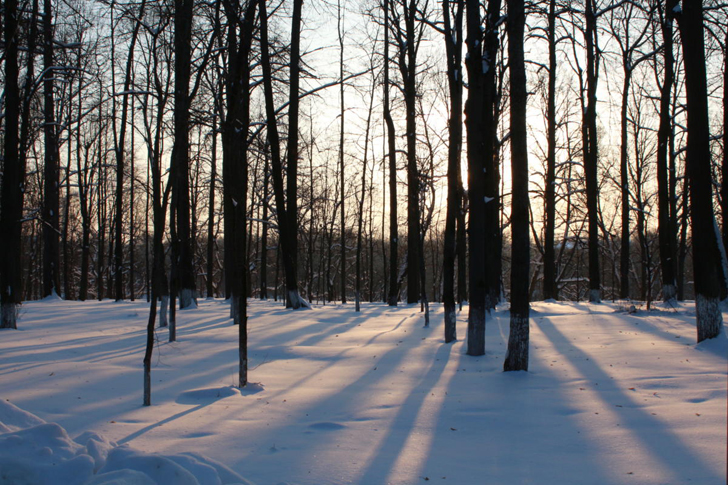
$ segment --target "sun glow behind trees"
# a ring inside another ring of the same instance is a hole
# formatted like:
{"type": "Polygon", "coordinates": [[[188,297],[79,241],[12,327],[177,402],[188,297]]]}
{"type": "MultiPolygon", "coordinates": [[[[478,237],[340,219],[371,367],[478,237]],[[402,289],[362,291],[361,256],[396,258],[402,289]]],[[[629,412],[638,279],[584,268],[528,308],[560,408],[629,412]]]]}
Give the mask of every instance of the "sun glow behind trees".
{"type": "MultiPolygon", "coordinates": [[[[90,297],[123,296],[130,284],[136,294],[150,294],[151,225],[151,163],[159,165],[162,198],[167,187],[178,187],[190,195],[190,211],[169,201],[190,218],[192,282],[177,290],[209,288],[214,296],[228,296],[220,241],[226,234],[222,197],[209,198],[213,141],[221,136],[228,95],[223,80],[231,62],[226,37],[227,22],[218,2],[194,2],[191,35],[189,147],[189,192],[180,181],[168,186],[167,175],[172,155],[175,88],[174,7],[168,2],[147,0],[142,14],[142,3],[45,2],[54,13],[53,87],[54,111],[59,129],[61,202],[70,208],[55,233],[66,231],[68,240],[78,241],[86,228],[90,242],[74,246],[64,258],[63,295],[86,293],[90,297]],[[85,258],[81,276],[77,276],[76,260],[85,258]],[[134,159],[134,172],[122,162],[134,159]],[[116,138],[122,146],[110,152],[116,138]],[[133,237],[135,258],[129,257],[133,237]],[[116,168],[118,183],[109,177],[116,168]],[[136,135],[123,137],[124,128],[136,135]]],[[[409,242],[405,229],[415,216],[423,228],[424,295],[409,295],[409,301],[441,299],[442,243],[445,221],[449,102],[440,4],[422,5],[415,16],[416,29],[422,35],[416,57],[414,119],[407,123],[399,53],[412,47],[410,41],[398,42],[390,25],[390,108],[395,135],[398,247],[396,268],[390,264],[388,147],[383,112],[384,16],[381,3],[349,0],[336,3],[317,1],[303,5],[302,21],[297,155],[282,141],[283,171],[297,159],[297,196],[287,195],[298,232],[296,258],[302,297],[320,302],[345,299],[354,293],[354,239],[362,218],[365,291],[371,299],[384,299],[392,284],[385,275],[394,272],[395,295],[415,286],[403,269],[409,242]],[[419,203],[406,212],[407,191],[417,184],[419,203]],[[340,40],[336,29],[337,15],[345,20],[340,40]],[[415,155],[406,168],[406,151],[415,155]],[[342,119],[340,95],[346,100],[342,119]]],[[[599,197],[590,247],[597,238],[601,298],[617,298],[626,276],[631,284],[626,296],[652,300],[662,291],[651,273],[656,271],[657,184],[654,166],[662,69],[659,15],[665,3],[655,1],[638,9],[629,2],[593,1],[599,59],[595,105],[597,121],[588,134],[598,154],[596,169],[599,197]],[[618,49],[626,18],[635,36],[645,33],[626,72],[618,49]],[[627,172],[619,174],[620,124],[626,119],[627,172]],[[625,72],[633,75],[624,119],[619,110],[625,72]],[[618,215],[623,208],[631,228],[622,235],[618,215]],[[625,180],[629,186],[626,205],[619,194],[625,180]],[[626,271],[617,271],[619,259],[626,263],[626,271]]],[[[557,278],[564,298],[586,297],[586,209],[581,125],[587,86],[584,2],[556,2],[556,9],[555,188],[557,278]]],[[[259,44],[255,39],[250,57],[250,114],[245,238],[248,245],[243,266],[249,295],[260,295],[258,280],[266,279],[280,293],[282,270],[274,277],[278,254],[276,213],[263,185],[275,176],[265,168],[270,164],[259,44]],[[274,237],[264,249],[261,244],[263,224],[274,237]],[[263,252],[270,261],[262,278],[263,252]]],[[[545,175],[548,50],[545,31],[549,13],[539,5],[526,5],[525,51],[527,80],[528,166],[533,271],[529,288],[532,299],[541,296],[545,175]]],[[[493,302],[509,291],[511,186],[507,10],[499,10],[494,20],[499,62],[486,66],[495,74],[497,123],[492,131],[500,177],[489,202],[502,229],[503,258],[496,254],[493,302]]],[[[690,243],[685,220],[683,176],[686,143],[682,54],[679,40],[675,45],[677,71],[673,98],[672,177],[674,228],[682,283],[691,279],[685,264],[690,243]]],[[[292,4],[268,2],[274,115],[282,140],[290,139],[288,84],[292,4]]],[[[41,160],[56,150],[39,137],[40,123],[35,122],[28,151],[25,245],[54,226],[51,216],[36,215],[42,201],[52,202],[53,176],[41,172],[52,165],[41,160]]],[[[720,111],[725,8],[706,1],[708,91],[712,135],[722,133],[720,111]]],[[[42,284],[59,286],[54,275],[43,278],[37,247],[22,260],[26,297],[43,296],[42,284]]],[[[22,74],[43,51],[39,45],[35,56],[21,52],[22,74]]],[[[724,148],[716,135],[709,145],[715,158],[724,148]]],[[[459,73],[467,96],[470,80],[463,66],[459,73]]],[[[467,143],[462,144],[461,172],[466,172],[467,143]]],[[[693,294],[683,283],[681,296],[693,294]]],[[[25,17],[33,8],[23,1],[25,17]]]]}

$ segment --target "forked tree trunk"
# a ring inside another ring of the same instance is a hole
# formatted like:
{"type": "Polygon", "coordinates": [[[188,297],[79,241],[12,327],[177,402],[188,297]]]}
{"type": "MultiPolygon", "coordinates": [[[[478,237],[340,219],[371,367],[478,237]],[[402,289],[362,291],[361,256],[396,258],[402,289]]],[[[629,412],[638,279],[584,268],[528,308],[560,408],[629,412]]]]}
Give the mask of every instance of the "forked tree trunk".
{"type": "Polygon", "coordinates": [[[450,98],[450,117],[448,125],[449,144],[448,148],[447,207],[444,241],[443,270],[444,335],[446,344],[456,340],[455,258],[457,253],[456,236],[457,217],[462,208],[462,199],[459,189],[460,177],[460,158],[462,143],[462,27],[464,0],[459,0],[455,3],[452,12],[449,0],[443,0],[444,38],[446,47],[448,83],[450,98]]]}
{"type": "MultiPolygon", "coordinates": [[[[261,63],[263,78],[268,137],[271,151],[271,172],[273,179],[274,193],[277,211],[280,244],[285,276],[286,296],[286,306],[295,309],[309,306],[307,302],[301,297],[299,292],[296,273],[296,240],[295,222],[288,221],[292,213],[297,218],[297,212],[290,207],[296,208],[295,193],[287,208],[284,193],[283,172],[280,149],[280,139],[277,126],[276,112],[273,99],[272,72],[270,61],[267,25],[267,12],[265,0],[259,0],[261,25],[260,29],[261,63]]],[[[291,84],[291,94],[296,98],[295,102],[291,98],[289,108],[289,121],[297,120],[293,123],[289,123],[289,130],[297,132],[298,102],[298,84],[297,80],[291,84]]],[[[296,0],[294,6],[294,17],[293,24],[300,28],[300,7],[301,0],[296,0]]],[[[295,182],[289,179],[295,178],[295,167],[296,159],[293,167],[289,165],[288,177],[290,190],[295,182]]],[[[293,61],[295,56],[292,52],[291,68],[292,74],[298,75],[298,60],[293,61]]],[[[295,143],[288,148],[297,151],[297,136],[289,133],[289,143],[295,143]]]]}
{"type": "MultiPolygon", "coordinates": [[[[673,222],[672,205],[670,201],[671,187],[673,183],[670,176],[671,157],[671,145],[672,119],[671,112],[672,90],[674,82],[673,29],[673,22],[674,8],[678,0],[666,0],[664,15],[661,20],[662,26],[663,48],[663,82],[660,94],[659,126],[657,136],[657,172],[658,194],[658,228],[659,246],[662,280],[662,295],[665,302],[675,301],[677,293],[676,270],[677,272],[676,228],[673,222]]],[[[724,189],[728,187],[724,182],[724,189]]]]}

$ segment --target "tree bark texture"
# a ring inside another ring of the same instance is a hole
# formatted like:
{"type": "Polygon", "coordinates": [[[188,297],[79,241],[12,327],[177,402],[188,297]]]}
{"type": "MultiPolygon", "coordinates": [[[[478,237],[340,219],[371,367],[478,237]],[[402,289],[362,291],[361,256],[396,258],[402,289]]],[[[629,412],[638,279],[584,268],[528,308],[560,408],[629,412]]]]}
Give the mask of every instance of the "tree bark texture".
{"type": "Polygon", "coordinates": [[[524,33],[525,21],[524,0],[507,0],[508,16],[507,25],[510,74],[510,117],[511,139],[512,195],[511,226],[512,240],[510,332],[504,367],[504,371],[528,370],[529,350],[529,282],[530,258],[529,221],[529,196],[528,187],[529,181],[526,114],[527,100],[526,76],[524,54],[524,33]]]}
{"type": "Polygon", "coordinates": [[[686,169],[690,186],[690,206],[695,290],[696,298],[697,341],[719,336],[722,326],[722,315],[719,304],[721,277],[721,261],[716,232],[712,200],[712,184],[707,82],[705,59],[704,32],[701,0],[682,0],[682,14],[678,18],[684,52],[690,53],[684,57],[688,124],[688,138],[686,158],[686,169]]]}

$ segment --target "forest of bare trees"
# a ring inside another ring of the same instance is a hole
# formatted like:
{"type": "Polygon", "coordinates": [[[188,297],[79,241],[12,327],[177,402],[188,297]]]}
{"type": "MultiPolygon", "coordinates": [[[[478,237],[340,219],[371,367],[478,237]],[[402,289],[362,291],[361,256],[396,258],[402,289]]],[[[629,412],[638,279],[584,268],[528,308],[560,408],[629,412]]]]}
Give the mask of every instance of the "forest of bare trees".
{"type": "Polygon", "coordinates": [[[194,309],[198,298],[228,298],[240,335],[240,386],[247,384],[247,299],[274,299],[293,309],[339,302],[379,302],[390,305],[419,303],[429,319],[429,302],[445,303],[445,342],[456,340],[456,313],[467,303],[467,353],[480,356],[486,351],[485,328],[488,312],[502,302],[510,302],[511,330],[504,370],[528,369],[529,300],[635,300],[649,309],[652,302],[695,299],[699,341],[719,334],[722,323],[720,304],[728,295],[728,134],[728,5],[715,0],[442,0],[338,0],[334,2],[243,0],[2,0],[2,177],[0,215],[0,327],[22,326],[21,301],[42,298],[148,300],[150,311],[145,369],[149,370],[155,326],[167,326],[174,341],[176,309],[194,309]]]}

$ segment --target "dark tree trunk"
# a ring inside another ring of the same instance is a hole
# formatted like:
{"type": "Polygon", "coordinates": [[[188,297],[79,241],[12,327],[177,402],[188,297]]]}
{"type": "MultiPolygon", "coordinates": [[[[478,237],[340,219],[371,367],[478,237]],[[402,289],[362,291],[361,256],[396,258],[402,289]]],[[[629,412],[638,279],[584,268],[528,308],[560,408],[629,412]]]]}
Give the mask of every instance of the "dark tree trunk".
{"type": "Polygon", "coordinates": [[[663,81],[660,94],[660,118],[657,136],[657,171],[658,193],[658,223],[659,245],[662,279],[662,293],[664,302],[670,302],[676,298],[676,225],[672,223],[674,215],[670,187],[674,184],[673,177],[669,177],[672,156],[671,149],[672,117],[671,112],[672,90],[674,82],[673,29],[673,12],[678,0],[667,0],[662,21],[663,51],[663,81]]]}
{"type": "Polygon", "coordinates": [[[507,352],[504,364],[504,371],[528,370],[529,350],[529,280],[530,258],[529,223],[528,162],[526,112],[527,98],[526,76],[524,54],[524,31],[525,23],[524,0],[507,0],[508,18],[507,23],[510,76],[510,104],[512,191],[511,229],[512,239],[510,332],[507,352]]]}
{"type": "Polygon", "coordinates": [[[628,125],[627,108],[628,108],[631,71],[629,67],[625,66],[622,94],[621,107],[621,131],[620,160],[620,180],[621,202],[621,230],[620,271],[620,291],[619,295],[621,299],[627,299],[630,297],[629,288],[630,246],[630,197],[628,163],[628,125]]]}
{"type": "MultiPolygon", "coordinates": [[[[128,124],[130,89],[133,76],[134,54],[140,26],[144,15],[145,1],[143,0],[140,7],[139,17],[140,21],[134,23],[127,60],[122,95],[121,119],[118,131],[116,127],[116,116],[113,117],[114,131],[114,145],[116,160],[116,181],[115,210],[116,216],[114,230],[114,287],[116,302],[124,299],[123,280],[123,244],[122,240],[123,228],[123,203],[126,133],[128,124]]],[[[129,211],[133,212],[133,205],[129,211]]]]}
{"type": "MultiPolygon", "coordinates": [[[[72,297],[70,286],[71,277],[70,273],[69,234],[69,220],[71,200],[70,177],[71,171],[71,160],[72,156],[71,147],[70,136],[67,142],[66,164],[64,177],[65,179],[65,191],[64,212],[62,236],[63,272],[63,298],[71,301],[72,297]]],[[[68,106],[69,110],[68,114],[69,126],[68,130],[70,135],[70,121],[72,117],[71,113],[72,105],[72,99],[68,98],[68,106]]]]}
{"type": "MultiPolygon", "coordinates": [[[[728,248],[728,32],[726,36],[723,46],[724,51],[723,94],[723,154],[721,166],[722,177],[721,178],[721,210],[723,222],[722,229],[723,248],[728,248]]],[[[721,294],[721,299],[725,299],[728,295],[721,294]]]]}
{"type": "Polygon", "coordinates": [[[303,0],[293,0],[293,8],[291,22],[291,36],[289,70],[289,98],[287,151],[286,196],[286,205],[291,264],[289,269],[291,273],[286,276],[287,284],[287,305],[296,308],[306,305],[299,293],[298,284],[298,179],[299,137],[299,112],[300,80],[300,40],[303,0]]]}
{"type": "Polygon", "coordinates": [[[217,119],[216,115],[213,119],[211,147],[211,171],[210,178],[208,210],[207,237],[207,267],[206,272],[207,276],[206,285],[206,291],[208,299],[214,297],[214,258],[215,254],[214,250],[215,244],[215,214],[216,192],[217,162],[217,119]]]}
{"type": "Polygon", "coordinates": [[[400,72],[402,76],[406,116],[407,200],[407,303],[415,303],[420,300],[421,292],[420,287],[421,283],[420,266],[421,242],[419,188],[420,181],[417,160],[416,105],[417,97],[416,74],[416,61],[417,43],[415,29],[416,16],[418,12],[416,2],[412,0],[404,5],[404,39],[398,38],[399,46],[399,51],[398,55],[400,72]]]}
{"type": "Polygon", "coordinates": [[[548,29],[547,33],[549,49],[549,59],[547,105],[547,162],[544,192],[545,202],[544,251],[544,265],[543,296],[545,300],[558,298],[558,289],[556,281],[556,266],[554,242],[555,232],[556,198],[555,194],[556,182],[556,73],[557,69],[556,42],[556,0],[549,0],[548,29]]]}
{"type": "Polygon", "coordinates": [[[457,215],[462,211],[462,202],[459,184],[461,176],[460,171],[462,136],[462,108],[463,92],[461,59],[462,55],[462,23],[465,0],[459,0],[455,3],[452,12],[449,0],[443,0],[444,38],[446,47],[448,84],[450,96],[450,118],[448,124],[449,145],[448,150],[447,195],[447,208],[444,241],[443,270],[444,334],[446,344],[456,339],[455,259],[457,254],[456,235],[457,215]]]}
{"type": "Polygon", "coordinates": [[[688,139],[686,158],[686,169],[690,186],[690,204],[696,307],[698,342],[719,336],[722,325],[722,315],[719,304],[721,277],[721,260],[713,212],[710,137],[708,110],[707,75],[706,75],[702,5],[701,0],[682,0],[682,14],[678,18],[684,52],[689,54],[684,57],[687,105],[688,139]]]}
{"type": "Polygon", "coordinates": [[[250,117],[250,98],[249,87],[250,81],[249,54],[251,49],[256,2],[252,0],[247,4],[241,23],[239,20],[241,12],[237,2],[226,1],[225,6],[228,22],[228,35],[229,69],[226,89],[227,89],[228,110],[226,118],[224,151],[224,163],[231,165],[227,172],[230,176],[226,183],[225,197],[232,197],[233,215],[233,238],[230,247],[233,252],[233,272],[228,281],[231,285],[231,311],[235,324],[239,325],[238,339],[239,349],[239,387],[243,387],[248,383],[247,328],[247,282],[246,278],[247,244],[247,222],[248,162],[247,158],[250,117]],[[238,24],[240,24],[239,40],[237,34],[238,24]]]}
{"type": "Polygon", "coordinates": [[[0,254],[4,255],[0,259],[0,328],[17,329],[18,307],[22,303],[21,282],[21,225],[23,200],[24,168],[21,164],[19,148],[20,93],[18,81],[19,76],[18,59],[18,9],[17,0],[6,0],[4,7],[5,65],[5,118],[4,151],[0,221],[0,254]]]}
{"type": "Polygon", "coordinates": [[[174,285],[181,309],[196,305],[195,298],[195,278],[193,262],[190,216],[189,157],[189,120],[190,100],[189,89],[191,65],[191,45],[193,10],[194,0],[175,0],[175,27],[174,40],[175,54],[174,145],[172,155],[173,170],[172,201],[174,208],[176,224],[175,244],[173,244],[173,266],[176,266],[176,281],[174,285]]]}
{"type": "MultiPolygon", "coordinates": [[[[273,99],[272,72],[268,50],[267,13],[265,0],[259,0],[261,25],[260,30],[260,43],[262,51],[261,62],[263,77],[268,136],[271,153],[271,170],[277,213],[279,233],[279,242],[284,269],[286,290],[286,306],[295,309],[308,306],[307,302],[299,294],[296,272],[296,260],[295,256],[296,246],[294,224],[289,221],[291,211],[287,211],[284,191],[283,176],[283,170],[280,151],[280,140],[277,127],[276,112],[273,99]]],[[[291,93],[296,96],[295,111],[293,100],[289,106],[289,118],[296,118],[296,127],[289,123],[289,130],[297,130],[298,83],[296,81],[295,90],[292,83],[291,93]]],[[[298,74],[298,61],[291,60],[291,72],[298,74]]],[[[294,24],[298,24],[300,29],[300,0],[296,0],[298,7],[298,22],[294,19],[294,24]]],[[[290,146],[289,150],[297,151],[297,136],[293,140],[289,139],[289,143],[294,142],[296,146],[290,146]]],[[[295,173],[291,173],[289,165],[288,178],[295,177],[295,173]]],[[[288,189],[296,182],[289,180],[288,189]]],[[[295,194],[294,201],[290,202],[295,205],[295,194]]],[[[294,212],[295,218],[298,213],[294,212]]]]}
{"type": "Polygon", "coordinates": [[[457,302],[459,306],[459,310],[462,310],[463,303],[467,298],[467,283],[468,279],[467,270],[467,251],[466,218],[466,211],[467,200],[464,189],[461,176],[458,182],[458,191],[461,203],[461,209],[456,216],[457,225],[456,230],[457,271],[457,302]]]}
{"type": "MultiPolygon", "coordinates": [[[[130,143],[132,147],[130,157],[130,197],[129,220],[129,297],[131,301],[135,301],[135,220],[134,216],[135,210],[135,152],[134,148],[135,144],[134,128],[130,133],[130,143]]],[[[133,99],[131,108],[132,118],[131,122],[134,123],[134,101],[133,99]]]]}
{"type": "MultiPolygon", "coordinates": [[[[345,131],[345,106],[344,71],[344,41],[343,18],[341,10],[341,1],[339,0],[338,4],[337,19],[337,29],[339,44],[339,62],[340,76],[339,80],[340,98],[340,127],[339,150],[339,177],[341,202],[340,223],[340,252],[341,262],[340,277],[341,299],[342,304],[346,304],[346,284],[347,280],[346,261],[346,239],[345,216],[345,201],[346,197],[345,188],[345,168],[344,153],[345,131]]],[[[361,220],[362,212],[360,211],[357,254],[357,286],[359,283],[360,246],[361,220]]],[[[359,288],[357,288],[356,302],[357,312],[359,308],[359,288]]],[[[366,156],[364,162],[364,174],[366,171],[366,156]]],[[[365,154],[367,145],[365,136],[365,154]]]]}
{"type": "MultiPolygon", "coordinates": [[[[373,112],[374,96],[376,84],[376,77],[373,77],[371,89],[371,94],[364,139],[365,144],[364,149],[361,181],[362,185],[359,203],[359,219],[357,233],[356,264],[355,273],[356,271],[355,292],[355,311],[360,312],[361,290],[361,271],[362,261],[363,240],[364,205],[366,197],[366,172],[368,160],[368,151],[372,112],[373,112]]],[[[370,211],[370,223],[371,221],[371,209],[370,211]]],[[[371,290],[370,292],[370,300],[371,298],[371,290]]]]}
{"type": "Polygon", "coordinates": [[[384,25],[384,54],[383,111],[387,132],[387,148],[389,171],[389,236],[390,240],[389,269],[389,289],[387,302],[391,306],[397,306],[399,293],[398,274],[398,237],[397,204],[397,176],[395,134],[394,123],[391,115],[389,95],[389,34],[390,0],[383,0],[383,7],[385,16],[384,25]]]}
{"type": "Polygon", "coordinates": [[[586,185],[588,232],[589,302],[601,302],[601,285],[599,263],[599,235],[598,212],[598,159],[597,114],[596,110],[597,98],[598,62],[596,45],[597,29],[594,8],[594,0],[586,0],[586,7],[585,11],[586,27],[585,33],[587,56],[587,98],[585,114],[585,130],[586,136],[584,140],[584,165],[586,185]]]}
{"type": "Polygon", "coordinates": [[[468,97],[465,107],[467,133],[469,194],[470,217],[468,235],[470,252],[469,269],[469,301],[470,305],[468,322],[467,351],[468,355],[483,355],[485,351],[485,314],[487,306],[488,290],[486,260],[488,245],[486,232],[488,204],[497,207],[498,201],[494,197],[486,202],[486,191],[489,187],[485,172],[493,165],[493,146],[495,126],[493,124],[493,102],[497,48],[497,22],[500,16],[501,4],[500,0],[489,0],[486,19],[485,36],[481,31],[480,4],[474,0],[466,0],[467,36],[466,41],[468,53],[466,60],[469,83],[468,97]]]}
{"type": "Polygon", "coordinates": [[[55,75],[53,49],[53,37],[54,33],[52,17],[52,0],[44,0],[43,24],[44,46],[43,54],[44,64],[44,135],[45,139],[43,211],[42,215],[43,223],[43,297],[59,293],[60,276],[59,227],[59,153],[57,124],[55,120],[54,83],[55,75]]]}
{"type": "Polygon", "coordinates": [[[261,261],[260,284],[260,299],[264,300],[268,298],[268,293],[267,289],[268,283],[267,279],[268,265],[268,231],[269,227],[268,204],[269,195],[268,191],[269,187],[269,162],[267,153],[266,151],[264,163],[263,200],[263,223],[261,239],[261,261]]]}

